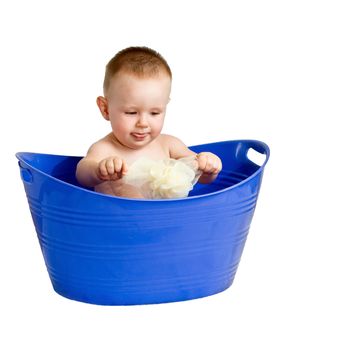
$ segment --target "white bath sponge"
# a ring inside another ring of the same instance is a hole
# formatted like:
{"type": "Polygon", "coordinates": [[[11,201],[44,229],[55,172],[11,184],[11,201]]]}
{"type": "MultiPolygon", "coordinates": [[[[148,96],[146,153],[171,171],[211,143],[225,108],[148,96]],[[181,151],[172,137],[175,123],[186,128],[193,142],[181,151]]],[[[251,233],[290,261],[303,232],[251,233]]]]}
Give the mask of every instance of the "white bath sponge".
{"type": "Polygon", "coordinates": [[[155,199],[165,199],[186,197],[191,190],[201,174],[198,170],[198,164],[195,156],[183,158],[177,160],[169,158],[160,160],[154,160],[146,158],[140,158],[131,165],[127,174],[123,177],[123,181],[128,184],[138,187],[146,198],[155,199]]]}

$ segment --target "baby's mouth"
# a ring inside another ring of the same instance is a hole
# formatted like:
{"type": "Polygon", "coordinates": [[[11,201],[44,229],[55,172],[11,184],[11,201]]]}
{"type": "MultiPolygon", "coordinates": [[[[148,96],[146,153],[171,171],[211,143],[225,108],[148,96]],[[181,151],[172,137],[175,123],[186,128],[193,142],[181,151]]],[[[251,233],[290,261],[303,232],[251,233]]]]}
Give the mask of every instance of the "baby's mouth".
{"type": "Polygon", "coordinates": [[[139,140],[141,140],[145,138],[146,138],[146,136],[150,133],[132,133],[131,135],[135,138],[139,140]]]}

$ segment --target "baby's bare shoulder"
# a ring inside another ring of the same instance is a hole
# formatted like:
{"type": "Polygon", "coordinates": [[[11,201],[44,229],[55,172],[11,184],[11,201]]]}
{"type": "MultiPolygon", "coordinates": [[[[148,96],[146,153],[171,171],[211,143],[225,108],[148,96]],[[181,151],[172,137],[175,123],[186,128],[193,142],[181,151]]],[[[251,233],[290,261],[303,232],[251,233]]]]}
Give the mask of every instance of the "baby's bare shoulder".
{"type": "Polygon", "coordinates": [[[162,134],[161,137],[160,142],[162,142],[163,146],[167,148],[169,151],[170,157],[173,158],[177,159],[183,157],[189,156],[194,154],[195,153],[188,149],[188,148],[183,141],[176,137],[171,135],[166,134],[162,134]]]}
{"type": "Polygon", "coordinates": [[[183,142],[178,138],[174,136],[167,134],[163,134],[159,135],[159,141],[164,145],[181,144],[183,144],[183,142]]]}
{"type": "Polygon", "coordinates": [[[92,144],[89,149],[87,153],[87,157],[96,159],[101,159],[112,156],[118,156],[120,152],[118,152],[118,148],[115,145],[111,140],[111,139],[108,135],[103,138],[92,144]]]}

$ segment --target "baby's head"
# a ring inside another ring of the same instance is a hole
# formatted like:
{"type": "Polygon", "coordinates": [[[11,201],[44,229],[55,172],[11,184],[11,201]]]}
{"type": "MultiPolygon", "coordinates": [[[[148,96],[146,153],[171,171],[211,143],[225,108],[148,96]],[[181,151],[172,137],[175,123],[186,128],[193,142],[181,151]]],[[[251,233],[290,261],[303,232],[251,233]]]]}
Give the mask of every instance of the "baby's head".
{"type": "Polygon", "coordinates": [[[110,121],[114,135],[119,143],[129,148],[138,149],[143,147],[152,141],[160,134],[163,124],[167,105],[169,101],[171,86],[172,73],[166,61],[160,54],[153,50],[145,47],[130,47],[119,52],[107,63],[103,88],[104,90],[104,96],[97,97],[97,104],[104,118],[110,121]]]}
{"type": "Polygon", "coordinates": [[[146,47],[129,47],[117,53],[108,63],[106,67],[104,83],[103,85],[104,95],[107,96],[114,77],[119,73],[124,73],[129,74],[141,79],[149,78],[153,78],[158,76],[164,74],[171,79],[172,75],[170,68],[165,60],[158,52],[146,47]]]}

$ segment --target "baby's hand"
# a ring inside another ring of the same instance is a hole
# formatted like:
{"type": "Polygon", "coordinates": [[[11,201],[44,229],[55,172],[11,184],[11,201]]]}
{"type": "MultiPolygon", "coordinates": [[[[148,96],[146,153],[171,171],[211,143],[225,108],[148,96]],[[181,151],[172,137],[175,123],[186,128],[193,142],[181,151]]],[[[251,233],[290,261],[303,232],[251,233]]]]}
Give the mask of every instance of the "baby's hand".
{"type": "Polygon", "coordinates": [[[118,157],[109,157],[104,159],[99,162],[97,171],[98,177],[102,180],[106,181],[117,180],[127,173],[128,169],[126,162],[122,159],[118,157]]]}
{"type": "Polygon", "coordinates": [[[197,155],[198,165],[198,169],[202,171],[204,176],[205,175],[212,175],[215,177],[222,169],[222,163],[220,158],[214,154],[210,152],[202,152],[197,155]]]}

